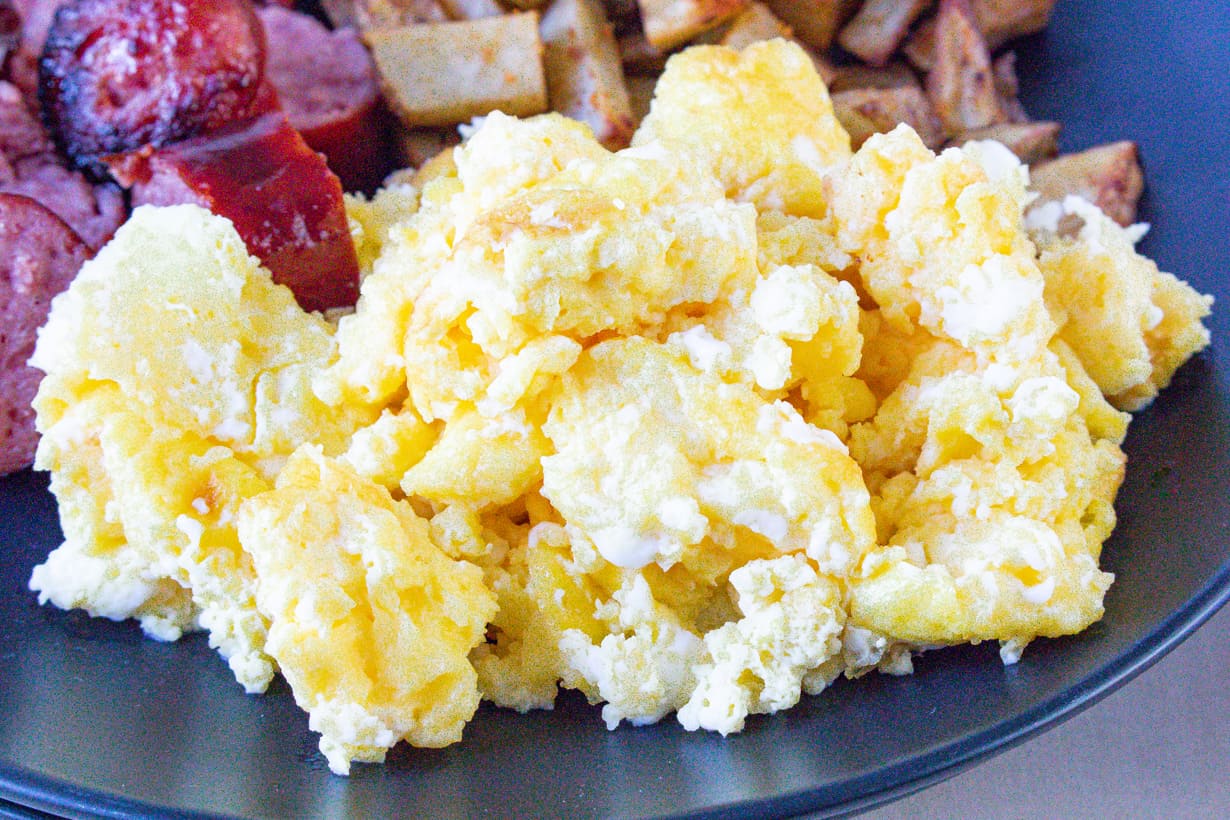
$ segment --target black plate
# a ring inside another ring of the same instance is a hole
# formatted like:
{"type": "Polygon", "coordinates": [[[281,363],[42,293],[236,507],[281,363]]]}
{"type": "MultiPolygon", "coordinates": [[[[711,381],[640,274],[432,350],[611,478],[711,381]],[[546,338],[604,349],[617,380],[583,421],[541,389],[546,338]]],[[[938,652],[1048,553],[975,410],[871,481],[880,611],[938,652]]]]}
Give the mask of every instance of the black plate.
{"type": "Polygon", "coordinates": [[[772,815],[866,807],[943,777],[1084,708],[1158,659],[1230,597],[1230,374],[1224,349],[1230,305],[1228,233],[1230,146],[1230,4],[1067,0],[1059,3],[1049,32],[1020,44],[1024,102],[1034,117],[1062,120],[1067,150],[1125,137],[1140,142],[1149,184],[1141,215],[1155,226],[1142,247],[1162,264],[1220,300],[1211,322],[1215,345],[1188,365],[1159,401],[1136,419],[1127,442],[1130,469],[1119,500],[1120,526],[1105,548],[1103,564],[1117,575],[1104,620],[1077,638],[1036,642],[1016,667],[1003,668],[991,646],[957,648],[923,657],[913,677],[844,681],[786,714],[750,720],[745,733],[728,738],[683,732],[672,719],[648,728],[605,731],[597,711],[566,695],[554,712],[523,716],[483,707],[460,745],[436,752],[396,748],[386,766],[357,765],[349,780],[331,776],[284,684],[259,697],[246,696],[199,637],[168,646],[143,639],[136,628],[39,607],[25,586],[30,570],[58,540],[55,511],[42,477],[25,473],[0,481],[0,799],[59,813],[217,814],[270,817],[772,815]]]}

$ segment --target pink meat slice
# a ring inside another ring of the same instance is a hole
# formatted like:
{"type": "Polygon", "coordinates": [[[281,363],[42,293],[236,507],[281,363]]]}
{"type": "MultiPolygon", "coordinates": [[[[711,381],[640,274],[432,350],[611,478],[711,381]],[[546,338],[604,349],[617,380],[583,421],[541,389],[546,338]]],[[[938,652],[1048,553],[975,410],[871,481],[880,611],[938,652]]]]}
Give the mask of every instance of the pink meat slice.
{"type": "Polygon", "coordinates": [[[373,190],[392,169],[392,154],[374,64],[354,28],[344,27],[331,31],[310,15],[271,5],[258,10],[267,41],[265,78],[272,83],[292,126],[301,133],[310,147],[324,154],[346,190],[373,190]]]}
{"type": "Polygon", "coordinates": [[[28,196],[44,205],[70,225],[91,250],[97,251],[112,237],[127,215],[122,192],[118,186],[110,183],[92,184],[79,172],[67,168],[57,162],[45,162],[38,158],[31,158],[13,165],[15,180],[0,186],[0,191],[28,196]]]}
{"type": "Polygon", "coordinates": [[[15,51],[20,44],[22,37],[22,20],[12,0],[0,0],[0,63],[4,62],[10,52],[15,51]]]}
{"type": "Polygon", "coordinates": [[[45,322],[53,297],[67,287],[91,252],[78,235],[53,212],[28,197],[10,193],[0,193],[0,476],[22,469],[32,463],[38,439],[31,404],[43,374],[26,364],[35,347],[38,329],[45,322]]]}
{"type": "Polygon", "coordinates": [[[9,83],[0,82],[0,169],[0,192],[24,195],[38,201],[66,222],[91,250],[97,250],[110,238],[127,215],[121,190],[113,183],[93,184],[80,172],[70,169],[57,154],[46,131],[26,105],[21,91],[9,83]]]}
{"type": "Polygon", "coordinates": [[[22,43],[14,50],[9,53],[5,67],[6,71],[5,79],[19,89],[27,106],[37,114],[40,110],[40,105],[38,99],[38,54],[22,43]]]}
{"type": "Polygon", "coordinates": [[[41,50],[56,11],[67,0],[11,0],[11,4],[15,9],[21,20],[22,41],[35,55],[41,50]]]}

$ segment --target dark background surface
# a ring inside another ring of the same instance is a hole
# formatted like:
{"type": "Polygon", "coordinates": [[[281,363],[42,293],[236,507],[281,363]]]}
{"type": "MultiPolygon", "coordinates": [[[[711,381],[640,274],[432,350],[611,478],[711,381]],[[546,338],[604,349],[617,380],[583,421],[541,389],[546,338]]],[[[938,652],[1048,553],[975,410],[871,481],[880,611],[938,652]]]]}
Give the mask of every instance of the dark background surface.
{"type": "Polygon", "coordinates": [[[1230,208],[1229,4],[1060,0],[1050,30],[1019,45],[1024,102],[1031,115],[1063,121],[1066,151],[1124,137],[1139,141],[1149,183],[1140,218],[1154,224],[1141,249],[1220,301],[1210,322],[1215,345],[1182,370],[1174,386],[1134,422],[1127,444],[1129,471],[1118,505],[1121,525],[1104,549],[1104,566],[1117,574],[1104,620],[1077,638],[1035,642],[1015,667],[1003,668],[993,646],[956,648],[920,658],[913,677],[843,681],[785,714],[751,719],[741,736],[687,734],[671,718],[656,726],[605,731],[597,710],[566,694],[554,712],[523,715],[483,707],[459,745],[443,750],[395,749],[386,766],[356,765],[349,780],[330,776],[303,714],[280,682],[266,696],[246,696],[200,636],[169,645],[145,640],[136,627],[38,607],[26,584],[30,569],[58,542],[54,506],[42,478],[25,472],[0,483],[0,799],[67,814],[150,812],[263,817],[450,816],[773,816],[830,808],[857,809],[951,773],[1090,703],[1152,662],[1213,611],[1230,590],[1230,494],[1225,486],[1230,449],[1230,371],[1226,359],[1230,208]]]}

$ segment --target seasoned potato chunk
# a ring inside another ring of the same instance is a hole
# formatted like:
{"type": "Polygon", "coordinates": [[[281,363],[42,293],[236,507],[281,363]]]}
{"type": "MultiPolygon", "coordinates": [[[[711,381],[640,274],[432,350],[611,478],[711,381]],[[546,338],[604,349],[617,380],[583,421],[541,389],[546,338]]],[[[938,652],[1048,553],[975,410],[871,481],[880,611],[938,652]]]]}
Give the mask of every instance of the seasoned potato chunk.
{"type": "Polygon", "coordinates": [[[381,84],[389,104],[408,127],[451,125],[498,110],[514,115],[529,115],[547,111],[547,92],[537,14],[528,13],[464,21],[432,23],[371,30],[364,34],[380,75],[381,84]]]}
{"type": "Polygon", "coordinates": [[[588,124],[600,142],[613,149],[626,146],[632,135],[633,120],[617,46],[599,0],[555,0],[542,18],[540,30],[544,45],[544,61],[550,105],[553,110],[588,124]]]}

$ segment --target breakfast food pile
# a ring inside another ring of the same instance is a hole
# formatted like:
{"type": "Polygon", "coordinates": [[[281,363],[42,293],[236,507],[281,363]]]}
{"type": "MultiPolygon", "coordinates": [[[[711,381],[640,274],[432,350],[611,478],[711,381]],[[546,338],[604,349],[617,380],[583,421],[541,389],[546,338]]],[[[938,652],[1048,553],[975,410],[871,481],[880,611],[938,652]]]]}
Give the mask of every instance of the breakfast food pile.
{"type": "Polygon", "coordinates": [[[354,305],[360,276],[342,199],[342,191],[374,192],[395,168],[417,168],[458,143],[471,118],[494,110],[526,116],[552,110],[587,124],[604,147],[623,149],[649,109],[654,86],[669,54],[695,43],[715,43],[738,49],[757,41],[784,37],[802,47],[831,92],[834,113],[857,149],[868,137],[906,123],[934,150],[979,138],[1001,141],[1030,167],[1034,209],[1074,194],[1091,201],[1125,227],[1133,224],[1143,178],[1134,142],[1120,141],[1057,157],[1059,123],[1031,120],[1018,99],[1014,53],[1005,43],[1044,28],[1055,0],[1003,0],[752,2],[745,0],[694,0],[684,4],[607,0],[522,0],[504,6],[494,0],[123,0],[0,0],[0,186],[11,237],[8,260],[37,259],[37,264],[0,263],[0,281],[9,307],[0,358],[0,476],[31,465],[38,440],[30,405],[41,374],[25,365],[52,297],[66,286],[82,260],[103,245],[134,206],[195,203],[231,220],[251,252],[311,311],[354,305]]]}
{"type": "Polygon", "coordinates": [[[975,140],[936,155],[908,124],[868,136],[855,151],[810,54],[780,38],[743,47],[697,46],[672,56],[628,148],[612,152],[587,125],[555,113],[521,119],[494,111],[468,128],[465,142],[343,206],[362,287],[354,310],[306,311],[257,257],[234,221],[197,203],[138,207],[55,300],[31,361],[44,375],[34,402],[40,435],[35,468],[50,471],[65,540],[30,577],[42,601],[112,619],[136,618],[149,635],[167,641],[203,629],[247,692],[263,691],[277,673],[288,681],[334,773],[347,774],[353,761],[379,761],[399,741],[432,748],[457,742],[481,701],[520,710],[551,708],[561,686],[601,704],[606,725],[653,723],[673,713],[685,728],[735,733],[750,715],[783,711],[844,675],[910,672],[913,652],[993,639],[1011,664],[1035,637],[1074,634],[1098,619],[1111,578],[1097,563],[1112,528],[1129,411],[1145,406],[1209,337],[1201,321],[1212,302],[1135,251],[1139,234],[1075,195],[1033,207],[1029,170],[1000,142],[975,140]]]}

